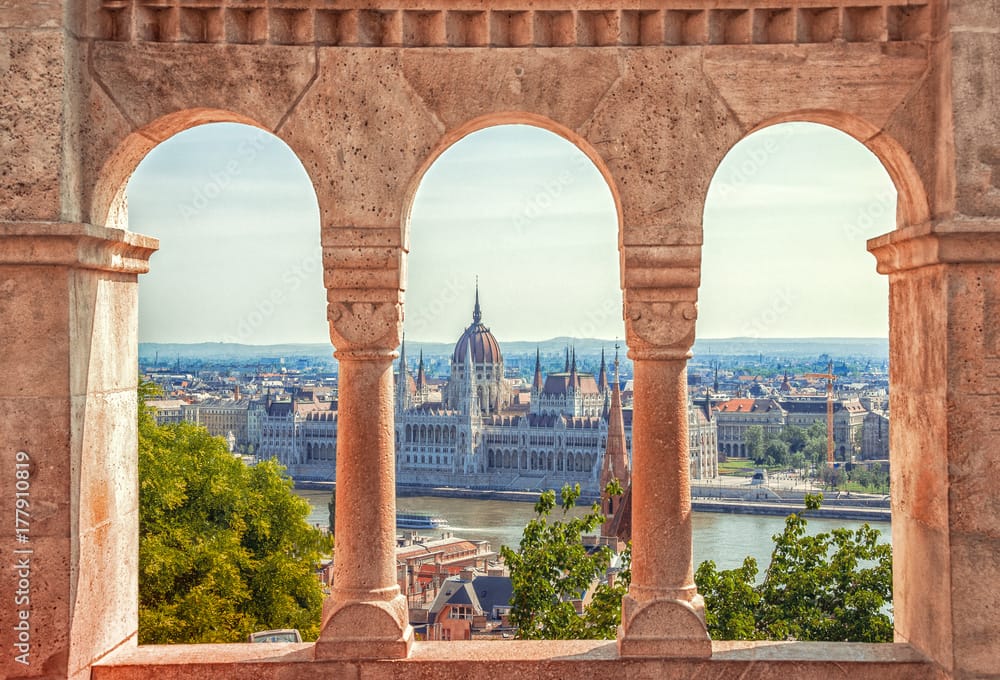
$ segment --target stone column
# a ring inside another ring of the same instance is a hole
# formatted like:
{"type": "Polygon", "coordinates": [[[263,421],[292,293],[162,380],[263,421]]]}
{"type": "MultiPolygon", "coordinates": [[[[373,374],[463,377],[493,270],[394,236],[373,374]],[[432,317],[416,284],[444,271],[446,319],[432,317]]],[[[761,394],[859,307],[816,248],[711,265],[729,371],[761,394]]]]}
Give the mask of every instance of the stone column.
{"type": "MultiPolygon", "coordinates": [[[[402,258],[398,248],[345,248],[335,241],[324,252],[331,336],[339,363],[339,403],[337,448],[334,583],[331,595],[324,605],[323,627],[315,648],[316,659],[406,658],[414,636],[409,625],[407,603],[398,586],[395,564],[395,493],[393,379],[392,365],[400,339],[401,325],[400,289],[338,288],[343,280],[357,286],[386,275],[384,264],[402,258]],[[385,255],[394,250],[395,257],[385,255]]],[[[398,270],[388,272],[398,278],[398,270]]]]}
{"type": "Polygon", "coordinates": [[[147,271],[147,259],[157,246],[157,240],[119,230],[72,223],[0,222],[0,405],[0,489],[0,539],[4,561],[0,574],[0,641],[0,678],[87,678],[91,664],[118,646],[135,642],[137,628],[138,490],[136,462],[137,274],[147,271]]]}
{"type": "Polygon", "coordinates": [[[686,390],[686,364],[694,338],[696,289],[625,289],[625,316],[629,357],[634,361],[634,412],[632,430],[632,535],[633,555],[631,588],[623,601],[622,625],[618,636],[619,652],[623,657],[660,656],[710,657],[711,644],[704,621],[704,603],[693,582],[688,426],[686,390]]]}
{"type": "Polygon", "coordinates": [[[944,677],[995,677],[1000,650],[1000,591],[995,585],[1000,582],[1000,506],[995,489],[1000,477],[1000,251],[1000,219],[960,219],[908,227],[869,241],[869,250],[876,256],[879,272],[890,275],[890,446],[892,491],[894,620],[896,639],[912,645],[940,666],[944,677]]]}

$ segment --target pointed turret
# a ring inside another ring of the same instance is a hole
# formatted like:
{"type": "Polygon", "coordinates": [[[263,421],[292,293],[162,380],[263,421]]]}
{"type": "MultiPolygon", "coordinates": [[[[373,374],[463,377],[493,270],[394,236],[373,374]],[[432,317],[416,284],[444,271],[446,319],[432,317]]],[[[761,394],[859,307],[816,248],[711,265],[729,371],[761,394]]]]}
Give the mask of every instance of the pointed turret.
{"type": "Polygon", "coordinates": [[[473,324],[477,324],[481,323],[481,319],[482,317],[479,299],[478,282],[478,276],[477,278],[475,292],[475,301],[473,313],[473,324]]]}
{"type": "Polygon", "coordinates": [[[575,351],[575,347],[573,347],[571,353],[569,378],[567,388],[567,394],[571,395],[575,395],[578,389],[578,377],[576,365],[575,351]]]}
{"type": "Polygon", "coordinates": [[[611,481],[617,479],[624,490],[630,485],[630,472],[625,442],[625,434],[621,400],[618,357],[617,351],[614,364],[615,372],[609,416],[607,440],[600,481],[602,501],[602,511],[606,518],[601,532],[609,537],[619,499],[609,497],[605,489],[611,481]]]}
{"type": "Polygon", "coordinates": [[[418,370],[416,380],[416,386],[418,391],[423,389],[425,382],[424,363],[422,350],[421,348],[419,356],[418,370]]]}
{"type": "Polygon", "coordinates": [[[532,389],[540,394],[544,387],[544,383],[540,365],[540,351],[536,346],[536,359],[533,378],[532,389]]]}
{"type": "Polygon", "coordinates": [[[601,358],[601,362],[598,377],[598,389],[603,394],[608,394],[609,384],[607,378],[605,355],[605,351],[602,347],[601,358]]]}
{"type": "Polygon", "coordinates": [[[473,362],[471,350],[471,346],[466,345],[465,370],[465,380],[466,402],[468,409],[468,413],[474,416],[480,414],[480,406],[477,387],[475,369],[473,362]]]}
{"type": "Polygon", "coordinates": [[[411,406],[411,396],[408,388],[409,378],[410,377],[406,366],[405,343],[405,333],[400,348],[399,365],[399,369],[397,374],[395,408],[397,412],[401,412],[407,409],[411,406]]]}
{"type": "Polygon", "coordinates": [[[565,349],[565,359],[564,372],[569,374],[570,368],[570,352],[568,344],[565,349]]]}

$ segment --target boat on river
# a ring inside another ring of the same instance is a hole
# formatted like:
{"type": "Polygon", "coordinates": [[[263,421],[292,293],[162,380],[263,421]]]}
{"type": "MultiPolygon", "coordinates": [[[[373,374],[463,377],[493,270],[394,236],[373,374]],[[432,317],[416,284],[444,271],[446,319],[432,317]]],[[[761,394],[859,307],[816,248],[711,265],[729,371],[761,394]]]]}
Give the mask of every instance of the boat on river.
{"type": "Polygon", "coordinates": [[[425,512],[397,511],[396,516],[396,525],[398,528],[415,529],[434,529],[445,528],[449,526],[447,520],[439,516],[425,512]]]}

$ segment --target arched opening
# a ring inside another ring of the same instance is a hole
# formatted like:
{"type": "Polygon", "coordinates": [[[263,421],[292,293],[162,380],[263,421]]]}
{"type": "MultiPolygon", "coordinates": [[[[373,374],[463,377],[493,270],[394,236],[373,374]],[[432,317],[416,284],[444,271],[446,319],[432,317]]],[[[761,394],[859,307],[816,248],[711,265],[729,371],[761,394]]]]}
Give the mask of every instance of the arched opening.
{"type": "MultiPolygon", "coordinates": [[[[421,372],[429,382],[424,403],[396,412],[397,424],[426,413],[430,401],[444,426],[457,422],[473,429],[468,445],[455,453],[465,456],[466,464],[454,472],[444,471],[437,484],[534,490],[539,473],[555,471],[555,431],[563,415],[574,429],[601,418],[605,400],[597,385],[602,346],[607,352],[605,369],[609,372],[616,338],[624,337],[618,249],[619,208],[605,169],[584,140],[550,122],[524,115],[512,126],[509,118],[479,119],[449,135],[429,159],[413,189],[403,228],[407,254],[405,290],[405,369],[411,376],[421,372]],[[492,466],[485,443],[519,444],[525,447],[496,453],[492,466]],[[574,347],[575,341],[551,342],[556,337],[587,339],[586,346],[574,347]],[[476,471],[493,467],[505,471],[479,479],[476,471]],[[541,384],[533,387],[537,344],[541,384]],[[553,387],[560,380],[580,383],[570,389],[553,387]],[[531,448],[523,427],[531,428],[531,448]],[[545,387],[546,376],[556,381],[545,387]]],[[[545,482],[558,488],[564,480],[580,481],[575,466],[559,465],[560,474],[545,482]]],[[[595,460],[597,440],[583,445],[595,460]]],[[[397,480],[407,483],[406,465],[398,468],[397,480]]],[[[623,375],[631,370],[622,353],[623,375]]],[[[585,490],[596,495],[596,481],[585,490]]]]}
{"type": "MultiPolygon", "coordinates": [[[[691,420],[692,436],[710,443],[735,470],[741,464],[769,471],[757,496],[791,497],[832,487],[864,497],[885,515],[877,527],[889,538],[889,450],[872,450],[863,435],[867,413],[889,418],[889,349],[888,280],[877,273],[865,243],[896,228],[926,219],[926,204],[921,187],[900,151],[887,158],[880,152],[895,147],[883,136],[866,135],[862,124],[832,115],[820,118],[821,123],[846,124],[846,131],[815,122],[776,122],[742,138],[719,164],[706,197],[697,337],[693,358],[689,363],[689,393],[708,418],[702,425],[691,420]],[[898,194],[895,180],[905,184],[898,194]]],[[[707,546],[698,539],[722,528],[703,514],[694,521],[695,565],[703,560],[707,546]]],[[[740,496],[736,475],[722,474],[714,493],[740,496]]],[[[712,496],[711,487],[692,480],[695,495],[712,496]]],[[[768,535],[780,530],[779,524],[767,527],[760,542],[770,550],[768,535]]],[[[767,552],[752,555],[766,567],[767,552]]],[[[746,553],[728,556],[736,567],[746,553]]]]}
{"type": "MultiPolygon", "coordinates": [[[[331,372],[332,360],[309,358],[309,351],[274,351],[273,346],[313,342],[330,357],[316,195],[301,162],[282,140],[254,126],[229,123],[208,124],[195,114],[178,114],[160,126],[154,149],[147,136],[139,146],[127,139],[115,162],[138,161],[137,151],[145,152],[128,181],[115,189],[108,221],[160,239],[160,249],[139,285],[139,366],[141,378],[156,383],[164,393],[154,401],[156,418],[178,403],[183,419],[204,426],[212,436],[223,437],[248,466],[274,458],[294,476],[328,479],[333,476],[335,431],[328,416],[337,408],[335,382],[301,377],[331,372]],[[178,130],[193,120],[203,124],[178,130]]],[[[170,601],[151,594],[164,583],[156,577],[159,566],[147,550],[139,549],[140,624],[179,606],[192,584],[206,577],[198,565],[179,566],[170,601]]],[[[303,611],[297,615],[303,635],[314,638],[318,633],[322,589],[313,577],[314,603],[296,594],[288,600],[303,611]]],[[[216,633],[189,633],[193,640],[236,642],[257,629],[255,616],[216,633]]],[[[172,634],[149,624],[139,626],[139,641],[169,641],[172,634]]],[[[140,522],[140,545],[155,544],[162,538],[150,522],[140,522]]],[[[141,478],[145,508],[165,501],[151,490],[157,485],[141,478]]],[[[255,575],[246,567],[232,573],[233,582],[250,584],[255,575]]],[[[143,458],[144,447],[140,447],[140,475],[156,474],[143,458]]],[[[306,514],[295,519],[297,510],[287,510],[288,520],[313,525],[306,514]]],[[[175,551],[189,553],[180,539],[165,542],[175,551]]],[[[270,592],[246,585],[261,602],[270,592]]],[[[191,625],[178,619],[178,629],[191,625]]]]}

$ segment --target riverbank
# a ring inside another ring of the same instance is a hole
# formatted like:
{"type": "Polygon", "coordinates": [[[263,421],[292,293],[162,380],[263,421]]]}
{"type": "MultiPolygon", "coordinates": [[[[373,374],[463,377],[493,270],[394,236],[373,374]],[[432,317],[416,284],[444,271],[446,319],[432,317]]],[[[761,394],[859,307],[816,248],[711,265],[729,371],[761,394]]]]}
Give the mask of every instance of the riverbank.
{"type": "MultiPolygon", "coordinates": [[[[784,516],[794,512],[802,512],[805,508],[801,498],[780,498],[773,494],[760,498],[748,498],[743,493],[727,498],[707,498],[698,486],[692,488],[692,509],[699,512],[757,515],[784,516]]],[[[892,521],[888,500],[854,496],[825,498],[821,509],[808,512],[811,517],[860,521],[892,521]]],[[[508,501],[532,503],[538,501],[538,492],[508,491],[446,487],[433,487],[397,485],[396,493],[399,498],[422,496],[490,501],[508,501]]],[[[295,482],[295,488],[305,490],[333,490],[336,482],[300,480],[295,482]]],[[[581,497],[581,502],[590,503],[598,499],[581,497]]]]}

